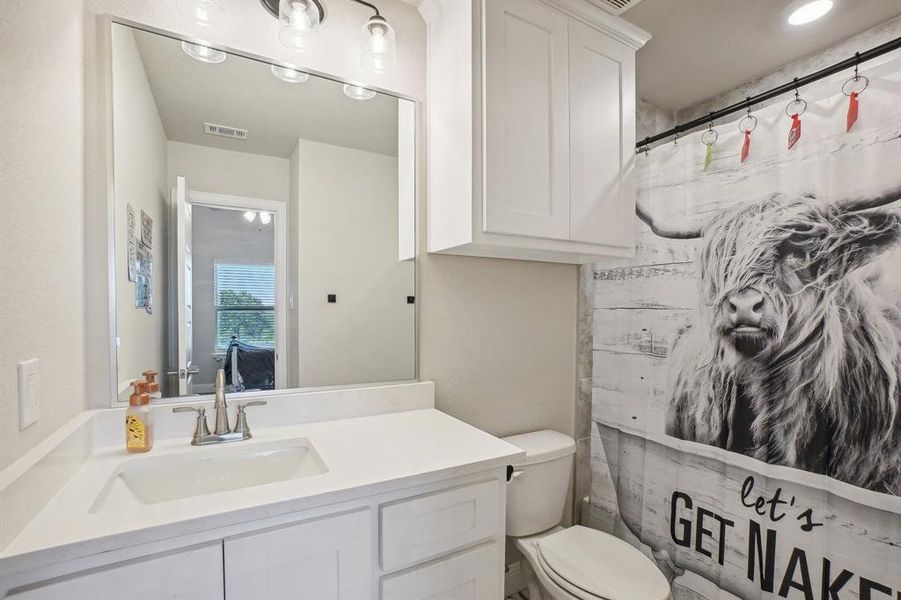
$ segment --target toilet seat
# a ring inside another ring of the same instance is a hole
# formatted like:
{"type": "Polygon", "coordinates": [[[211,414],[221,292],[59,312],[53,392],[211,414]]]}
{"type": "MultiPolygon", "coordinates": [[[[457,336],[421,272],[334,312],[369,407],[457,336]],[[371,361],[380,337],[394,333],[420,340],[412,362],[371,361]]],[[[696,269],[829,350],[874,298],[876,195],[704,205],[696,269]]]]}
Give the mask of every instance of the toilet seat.
{"type": "Polygon", "coordinates": [[[553,582],[576,597],[585,600],[669,600],[670,588],[668,581],[652,561],[627,542],[601,531],[580,526],[574,526],[553,533],[539,540],[537,544],[538,565],[553,582]]]}
{"type": "Polygon", "coordinates": [[[544,575],[548,577],[553,583],[568,594],[575,600],[607,600],[575,585],[566,580],[557,573],[547,563],[539,551],[536,555],[539,568],[541,568],[544,575]]]}

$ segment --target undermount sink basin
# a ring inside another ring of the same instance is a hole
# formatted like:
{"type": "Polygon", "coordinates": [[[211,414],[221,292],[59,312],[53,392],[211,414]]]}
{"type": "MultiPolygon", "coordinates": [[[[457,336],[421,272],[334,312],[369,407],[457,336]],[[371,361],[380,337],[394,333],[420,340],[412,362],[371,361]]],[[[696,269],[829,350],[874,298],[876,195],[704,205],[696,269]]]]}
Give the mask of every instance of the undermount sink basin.
{"type": "Polygon", "coordinates": [[[261,444],[248,444],[242,447],[245,442],[193,449],[178,454],[155,457],[143,457],[123,463],[113,478],[119,478],[134,495],[145,505],[318,475],[329,470],[307,439],[292,439],[261,444]]]}

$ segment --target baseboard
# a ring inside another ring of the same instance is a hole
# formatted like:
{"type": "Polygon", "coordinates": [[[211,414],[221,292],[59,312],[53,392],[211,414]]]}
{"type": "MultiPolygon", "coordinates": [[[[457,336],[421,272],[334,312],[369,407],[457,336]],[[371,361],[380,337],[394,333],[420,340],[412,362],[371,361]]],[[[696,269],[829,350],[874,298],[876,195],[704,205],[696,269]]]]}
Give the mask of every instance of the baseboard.
{"type": "Polygon", "coordinates": [[[505,597],[516,592],[523,590],[527,587],[519,561],[505,566],[504,589],[504,595],[505,597]]]}

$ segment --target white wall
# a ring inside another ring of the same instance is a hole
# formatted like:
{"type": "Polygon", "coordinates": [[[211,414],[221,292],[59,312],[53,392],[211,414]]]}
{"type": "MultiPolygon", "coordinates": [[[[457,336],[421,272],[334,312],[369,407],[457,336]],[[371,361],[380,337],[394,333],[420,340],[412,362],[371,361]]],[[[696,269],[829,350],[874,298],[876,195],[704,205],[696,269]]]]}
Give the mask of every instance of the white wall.
{"type": "Polygon", "coordinates": [[[299,208],[296,212],[299,228],[297,313],[301,386],[311,386],[409,379],[415,377],[414,325],[415,305],[406,303],[406,297],[414,294],[414,263],[398,259],[398,170],[396,157],[299,139],[299,208]],[[337,303],[327,303],[327,294],[337,294],[337,303]]]}
{"type": "MultiPolygon", "coordinates": [[[[0,5],[0,205],[0,396],[0,470],[81,411],[84,405],[84,278],[83,175],[82,66],[83,22],[81,1],[4,1],[0,5]],[[21,432],[18,427],[16,363],[34,357],[40,360],[39,396],[41,419],[21,432]]],[[[108,383],[108,370],[100,377],[108,383]]]]}
{"type": "Polygon", "coordinates": [[[174,187],[177,175],[186,177],[187,190],[211,192],[287,202],[289,197],[289,160],[285,158],[225,150],[185,143],[169,141],[167,147],[169,187],[174,187]]]}
{"type": "Polygon", "coordinates": [[[241,211],[195,206],[192,215],[193,293],[193,361],[200,369],[200,373],[193,378],[196,385],[213,384],[217,366],[213,358],[216,327],[214,295],[214,265],[215,261],[235,263],[274,263],[274,223],[260,229],[259,222],[249,223],[244,219],[241,211]]]}
{"type": "MultiPolygon", "coordinates": [[[[162,374],[168,369],[167,353],[168,347],[168,244],[169,203],[166,182],[166,136],[132,31],[124,27],[117,27],[112,31],[113,58],[112,65],[115,181],[116,291],[117,334],[119,341],[117,378],[120,395],[127,392],[129,382],[142,377],[141,373],[151,368],[162,374]],[[152,289],[153,313],[135,306],[135,283],[128,280],[127,203],[134,208],[136,241],[141,239],[141,211],[146,212],[153,220],[153,278],[152,289]]],[[[165,377],[161,377],[163,394],[167,393],[165,377]]]]}

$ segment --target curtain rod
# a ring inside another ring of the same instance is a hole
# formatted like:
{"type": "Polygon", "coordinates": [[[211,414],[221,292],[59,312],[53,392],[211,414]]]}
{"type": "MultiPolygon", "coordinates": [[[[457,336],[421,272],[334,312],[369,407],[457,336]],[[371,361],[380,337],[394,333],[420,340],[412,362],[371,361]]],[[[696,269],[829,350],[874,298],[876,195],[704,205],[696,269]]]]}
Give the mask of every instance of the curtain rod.
{"type": "Polygon", "coordinates": [[[671,129],[645,138],[636,143],[636,151],[643,151],[649,148],[650,144],[670,137],[680,133],[685,133],[702,126],[707,125],[715,120],[734,113],[748,109],[753,105],[779,96],[842,71],[848,69],[897,49],[901,48],[901,36],[861,53],[857,53],[852,57],[824,68],[801,78],[796,78],[789,82],[756,95],[750,96],[744,100],[695,119],[684,124],[678,124],[671,129]]]}

